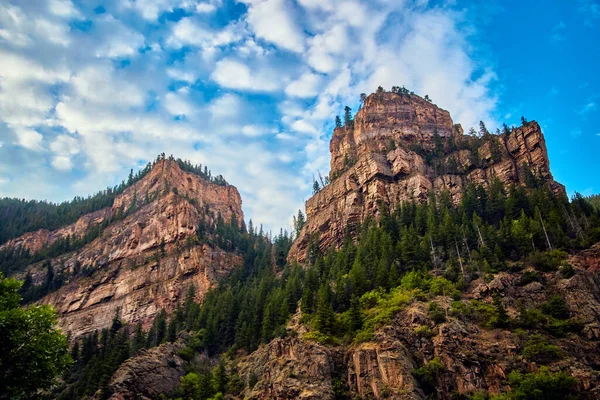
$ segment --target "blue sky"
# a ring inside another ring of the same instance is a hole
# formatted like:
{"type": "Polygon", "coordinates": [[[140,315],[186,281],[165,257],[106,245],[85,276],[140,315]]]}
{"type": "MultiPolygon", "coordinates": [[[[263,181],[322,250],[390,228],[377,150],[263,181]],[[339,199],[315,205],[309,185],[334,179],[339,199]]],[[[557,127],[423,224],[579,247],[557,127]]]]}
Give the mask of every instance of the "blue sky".
{"type": "Polygon", "coordinates": [[[590,0],[542,2],[538,1],[480,1],[320,0],[10,0],[0,3],[0,196],[61,200],[95,192],[126,177],[128,172],[163,152],[207,165],[241,190],[246,216],[273,229],[288,225],[292,215],[310,195],[312,174],[329,172],[329,140],[334,117],[347,104],[356,109],[360,92],[370,93],[378,86],[404,85],[446,109],[465,130],[483,120],[490,129],[505,123],[518,126],[521,115],[539,121],[545,133],[553,174],[571,193],[577,190],[585,194],[600,193],[598,150],[600,146],[600,85],[597,75],[600,68],[600,3],[590,0]]]}

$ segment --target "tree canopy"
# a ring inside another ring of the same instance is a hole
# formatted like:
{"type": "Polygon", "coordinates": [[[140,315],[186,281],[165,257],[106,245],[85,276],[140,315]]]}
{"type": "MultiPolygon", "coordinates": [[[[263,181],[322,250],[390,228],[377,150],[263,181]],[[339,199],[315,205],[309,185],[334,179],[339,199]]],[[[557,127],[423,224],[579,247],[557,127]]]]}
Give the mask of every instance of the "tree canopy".
{"type": "Polygon", "coordinates": [[[71,361],[68,350],[68,343],[66,337],[56,327],[56,315],[53,309],[46,305],[20,308],[21,297],[18,292],[22,282],[9,278],[5,278],[0,274],[0,398],[13,399],[31,399],[39,390],[51,388],[55,378],[67,368],[71,361]]]}

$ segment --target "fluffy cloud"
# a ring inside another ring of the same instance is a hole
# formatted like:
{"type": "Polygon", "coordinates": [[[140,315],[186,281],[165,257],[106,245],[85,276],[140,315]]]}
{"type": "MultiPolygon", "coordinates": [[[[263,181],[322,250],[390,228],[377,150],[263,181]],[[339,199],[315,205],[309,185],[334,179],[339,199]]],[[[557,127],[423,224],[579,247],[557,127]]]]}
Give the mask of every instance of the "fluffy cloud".
{"type": "Polygon", "coordinates": [[[292,1],[287,0],[244,0],[248,5],[247,21],[256,36],[274,44],[280,48],[298,53],[303,51],[305,47],[305,36],[301,28],[297,22],[296,16],[292,14],[294,9],[292,1]]]}
{"type": "Polygon", "coordinates": [[[0,187],[0,196],[36,197],[62,201],[75,195],[84,195],[120,181],[130,170],[163,152],[207,165],[241,190],[246,216],[273,229],[285,226],[309,194],[312,174],[327,173],[329,162],[328,143],[333,117],[347,104],[356,109],[359,92],[371,92],[378,86],[404,85],[420,94],[429,94],[437,104],[451,112],[456,121],[468,127],[483,119],[491,128],[496,99],[488,91],[495,77],[494,72],[475,62],[467,33],[471,31],[463,14],[448,6],[441,8],[427,6],[427,2],[334,0],[241,0],[243,4],[213,0],[110,0],[103,13],[96,14],[79,3],[67,0],[42,0],[32,3],[11,0],[0,5],[0,149],[0,174],[5,184],[0,187]],[[33,179],[40,185],[28,185],[33,179]]]}
{"type": "Polygon", "coordinates": [[[35,151],[42,151],[42,144],[43,136],[38,132],[34,130],[28,129],[23,129],[25,130],[20,130],[16,131],[18,144],[22,146],[27,149],[35,151]]]}
{"type": "Polygon", "coordinates": [[[292,82],[285,88],[285,92],[288,96],[305,98],[309,98],[314,97],[319,93],[321,81],[321,77],[318,75],[313,73],[307,72],[302,75],[299,79],[292,82]]]}
{"type": "Polygon", "coordinates": [[[274,75],[271,70],[264,68],[258,68],[252,71],[249,66],[239,61],[232,59],[225,59],[218,61],[211,76],[213,80],[223,87],[227,88],[244,90],[249,91],[259,91],[269,92],[277,90],[280,86],[280,81],[274,75]]]}

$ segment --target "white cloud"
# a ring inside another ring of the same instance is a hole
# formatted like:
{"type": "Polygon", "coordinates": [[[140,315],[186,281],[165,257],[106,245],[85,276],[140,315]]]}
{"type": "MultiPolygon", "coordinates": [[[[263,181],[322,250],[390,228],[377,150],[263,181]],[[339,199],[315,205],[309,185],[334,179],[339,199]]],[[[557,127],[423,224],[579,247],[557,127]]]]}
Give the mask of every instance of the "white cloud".
{"type": "Polygon", "coordinates": [[[184,89],[177,92],[170,92],[166,94],[164,102],[164,106],[171,115],[178,116],[183,115],[187,116],[191,116],[195,112],[194,107],[187,98],[187,91],[184,89]]]}
{"type": "Polygon", "coordinates": [[[242,128],[242,131],[243,135],[250,137],[257,137],[265,135],[271,133],[271,132],[268,127],[263,126],[259,125],[247,125],[242,128]]]}
{"type": "Polygon", "coordinates": [[[241,103],[239,97],[233,94],[226,94],[211,102],[209,106],[209,110],[213,117],[214,118],[219,119],[232,118],[238,115],[240,111],[241,103]]]}
{"type": "Polygon", "coordinates": [[[577,111],[578,114],[583,115],[587,114],[596,110],[597,110],[597,105],[594,101],[590,101],[577,111]]]}
{"type": "Polygon", "coordinates": [[[189,83],[193,83],[195,82],[197,78],[194,72],[190,71],[186,71],[181,69],[172,68],[168,68],[166,71],[168,76],[173,79],[189,83]]]}
{"type": "Polygon", "coordinates": [[[117,107],[129,107],[142,106],[145,94],[139,86],[122,78],[116,74],[112,67],[107,64],[98,64],[100,65],[87,67],[72,77],[71,82],[72,88],[78,99],[84,102],[93,104],[117,107]]]}
{"type": "Polygon", "coordinates": [[[72,2],[71,0],[49,0],[48,5],[50,12],[55,15],[60,17],[67,18],[77,18],[81,17],[81,13],[72,2]]]}
{"type": "Polygon", "coordinates": [[[320,85],[322,81],[321,76],[308,72],[302,75],[299,79],[290,83],[285,89],[286,95],[294,97],[309,98],[314,97],[318,94],[320,89],[320,85]]]}
{"type": "Polygon", "coordinates": [[[244,63],[231,59],[226,59],[218,61],[210,77],[222,87],[249,91],[268,92],[277,90],[280,86],[280,78],[278,78],[269,70],[260,68],[252,70],[244,63]]]}
{"type": "Polygon", "coordinates": [[[190,9],[193,3],[188,0],[124,0],[121,5],[124,8],[133,9],[141,15],[144,19],[152,21],[156,20],[162,12],[171,12],[175,9],[179,8],[184,9],[190,9]]]}
{"type": "Polygon", "coordinates": [[[251,1],[243,1],[249,4],[247,19],[249,25],[252,29],[256,36],[274,44],[280,48],[296,52],[302,52],[305,47],[305,35],[296,20],[296,16],[292,14],[293,4],[288,0],[273,0],[251,1]]]}
{"type": "Polygon", "coordinates": [[[30,150],[37,151],[42,151],[42,144],[43,136],[38,132],[34,130],[30,129],[24,129],[16,131],[17,139],[17,143],[22,146],[30,150]]]}
{"type": "Polygon", "coordinates": [[[206,48],[224,46],[236,42],[242,38],[243,30],[243,26],[236,23],[232,23],[221,30],[214,30],[202,25],[191,17],[187,17],[180,20],[173,26],[171,34],[167,40],[167,45],[175,48],[179,48],[187,45],[191,45],[206,48]]]}
{"type": "Polygon", "coordinates": [[[201,13],[210,13],[215,11],[216,10],[216,6],[214,4],[206,3],[198,3],[196,6],[196,12],[201,13]]]}
{"type": "Polygon", "coordinates": [[[98,29],[102,30],[104,39],[96,51],[96,56],[100,57],[115,58],[125,56],[131,56],[137,54],[138,50],[144,46],[145,40],[143,35],[136,31],[126,26],[120,21],[109,15],[104,15],[97,21],[98,29]]]}
{"type": "Polygon", "coordinates": [[[73,165],[71,160],[70,157],[66,156],[54,156],[52,160],[51,165],[56,169],[60,171],[69,171],[72,169],[73,165]]]}

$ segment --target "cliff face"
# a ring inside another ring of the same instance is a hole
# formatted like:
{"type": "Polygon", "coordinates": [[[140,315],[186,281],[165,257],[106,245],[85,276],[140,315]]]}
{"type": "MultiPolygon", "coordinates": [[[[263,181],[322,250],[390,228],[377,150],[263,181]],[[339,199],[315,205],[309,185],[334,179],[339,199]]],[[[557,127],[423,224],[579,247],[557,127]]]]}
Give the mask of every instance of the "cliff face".
{"type": "MultiPolygon", "coordinates": [[[[174,160],[161,160],[153,168],[151,172],[116,198],[112,207],[82,217],[76,223],[53,232],[41,231],[26,234],[9,242],[5,246],[24,246],[33,252],[61,237],[79,238],[102,222],[108,223],[99,237],[80,249],[50,260],[56,274],[66,278],[67,284],[43,298],[40,302],[53,305],[58,311],[60,325],[72,338],[109,326],[117,311],[122,321],[129,323],[141,322],[147,327],[161,308],[172,311],[178,300],[182,302],[190,285],[194,284],[198,302],[215,282],[241,263],[241,256],[198,241],[198,232],[200,221],[212,227],[220,213],[224,221],[230,221],[234,216],[240,224],[243,218],[240,195],[235,187],[217,185],[194,174],[183,171],[174,160]],[[127,210],[131,210],[125,218],[118,218],[127,210]]],[[[36,283],[45,279],[45,269],[38,264],[28,269],[36,283]]]]}
{"type": "MultiPolygon", "coordinates": [[[[298,334],[288,334],[286,338],[274,340],[243,359],[239,366],[239,375],[246,380],[252,374],[258,378],[257,384],[243,392],[245,398],[260,399],[274,398],[281,399],[294,398],[329,399],[335,387],[345,392],[348,398],[415,400],[427,398],[450,399],[466,397],[481,389],[495,394],[508,390],[506,379],[510,370],[538,371],[541,365],[522,355],[529,337],[512,328],[483,328],[462,314],[449,312],[445,322],[435,324],[428,311],[429,300],[423,301],[415,299],[396,314],[391,324],[377,328],[373,339],[367,342],[345,346],[324,346],[303,337],[307,329],[302,326],[288,327],[298,334]],[[424,392],[427,385],[418,379],[418,368],[429,364],[435,357],[439,366],[430,379],[428,392],[424,392]],[[421,334],[424,327],[428,328],[428,334],[421,334]]],[[[521,308],[535,308],[555,294],[564,297],[572,318],[581,324],[581,334],[550,337],[549,342],[561,348],[561,357],[547,364],[551,371],[564,371],[576,378],[583,399],[598,399],[600,354],[597,349],[600,344],[600,287],[597,256],[600,244],[571,257],[569,261],[575,268],[575,275],[566,279],[558,272],[541,273],[541,281],[521,285],[522,274],[532,273],[530,269],[516,273],[500,272],[490,283],[478,278],[469,284],[460,303],[468,304],[471,299],[492,305],[495,293],[509,314],[514,319],[521,308]]],[[[450,309],[452,299],[442,296],[431,299],[443,309],[450,309]]]]}
{"type": "MultiPolygon", "coordinates": [[[[151,349],[142,349],[140,353],[124,362],[112,376],[106,391],[111,394],[108,400],[126,400],[158,398],[161,394],[170,393],[179,385],[181,376],[185,375],[185,361],[179,357],[178,352],[184,347],[184,343],[181,339],[173,343],[166,343],[151,349]]],[[[93,398],[99,400],[105,398],[99,390],[93,398]]]]}
{"type": "Polygon", "coordinates": [[[426,201],[431,190],[437,195],[446,190],[454,202],[460,201],[461,194],[468,183],[487,186],[496,178],[506,185],[523,184],[529,171],[556,192],[564,192],[564,187],[552,179],[544,137],[538,124],[534,121],[500,135],[488,135],[479,139],[464,134],[460,125],[454,125],[449,113],[415,95],[404,95],[385,92],[370,95],[356,115],[352,127],[335,128],[330,144],[331,160],[330,184],[323,188],[305,203],[307,222],[290,251],[289,260],[305,261],[310,238],[318,239],[321,249],[340,245],[347,230],[351,231],[367,216],[377,216],[382,202],[391,208],[403,201],[426,201]]]}

